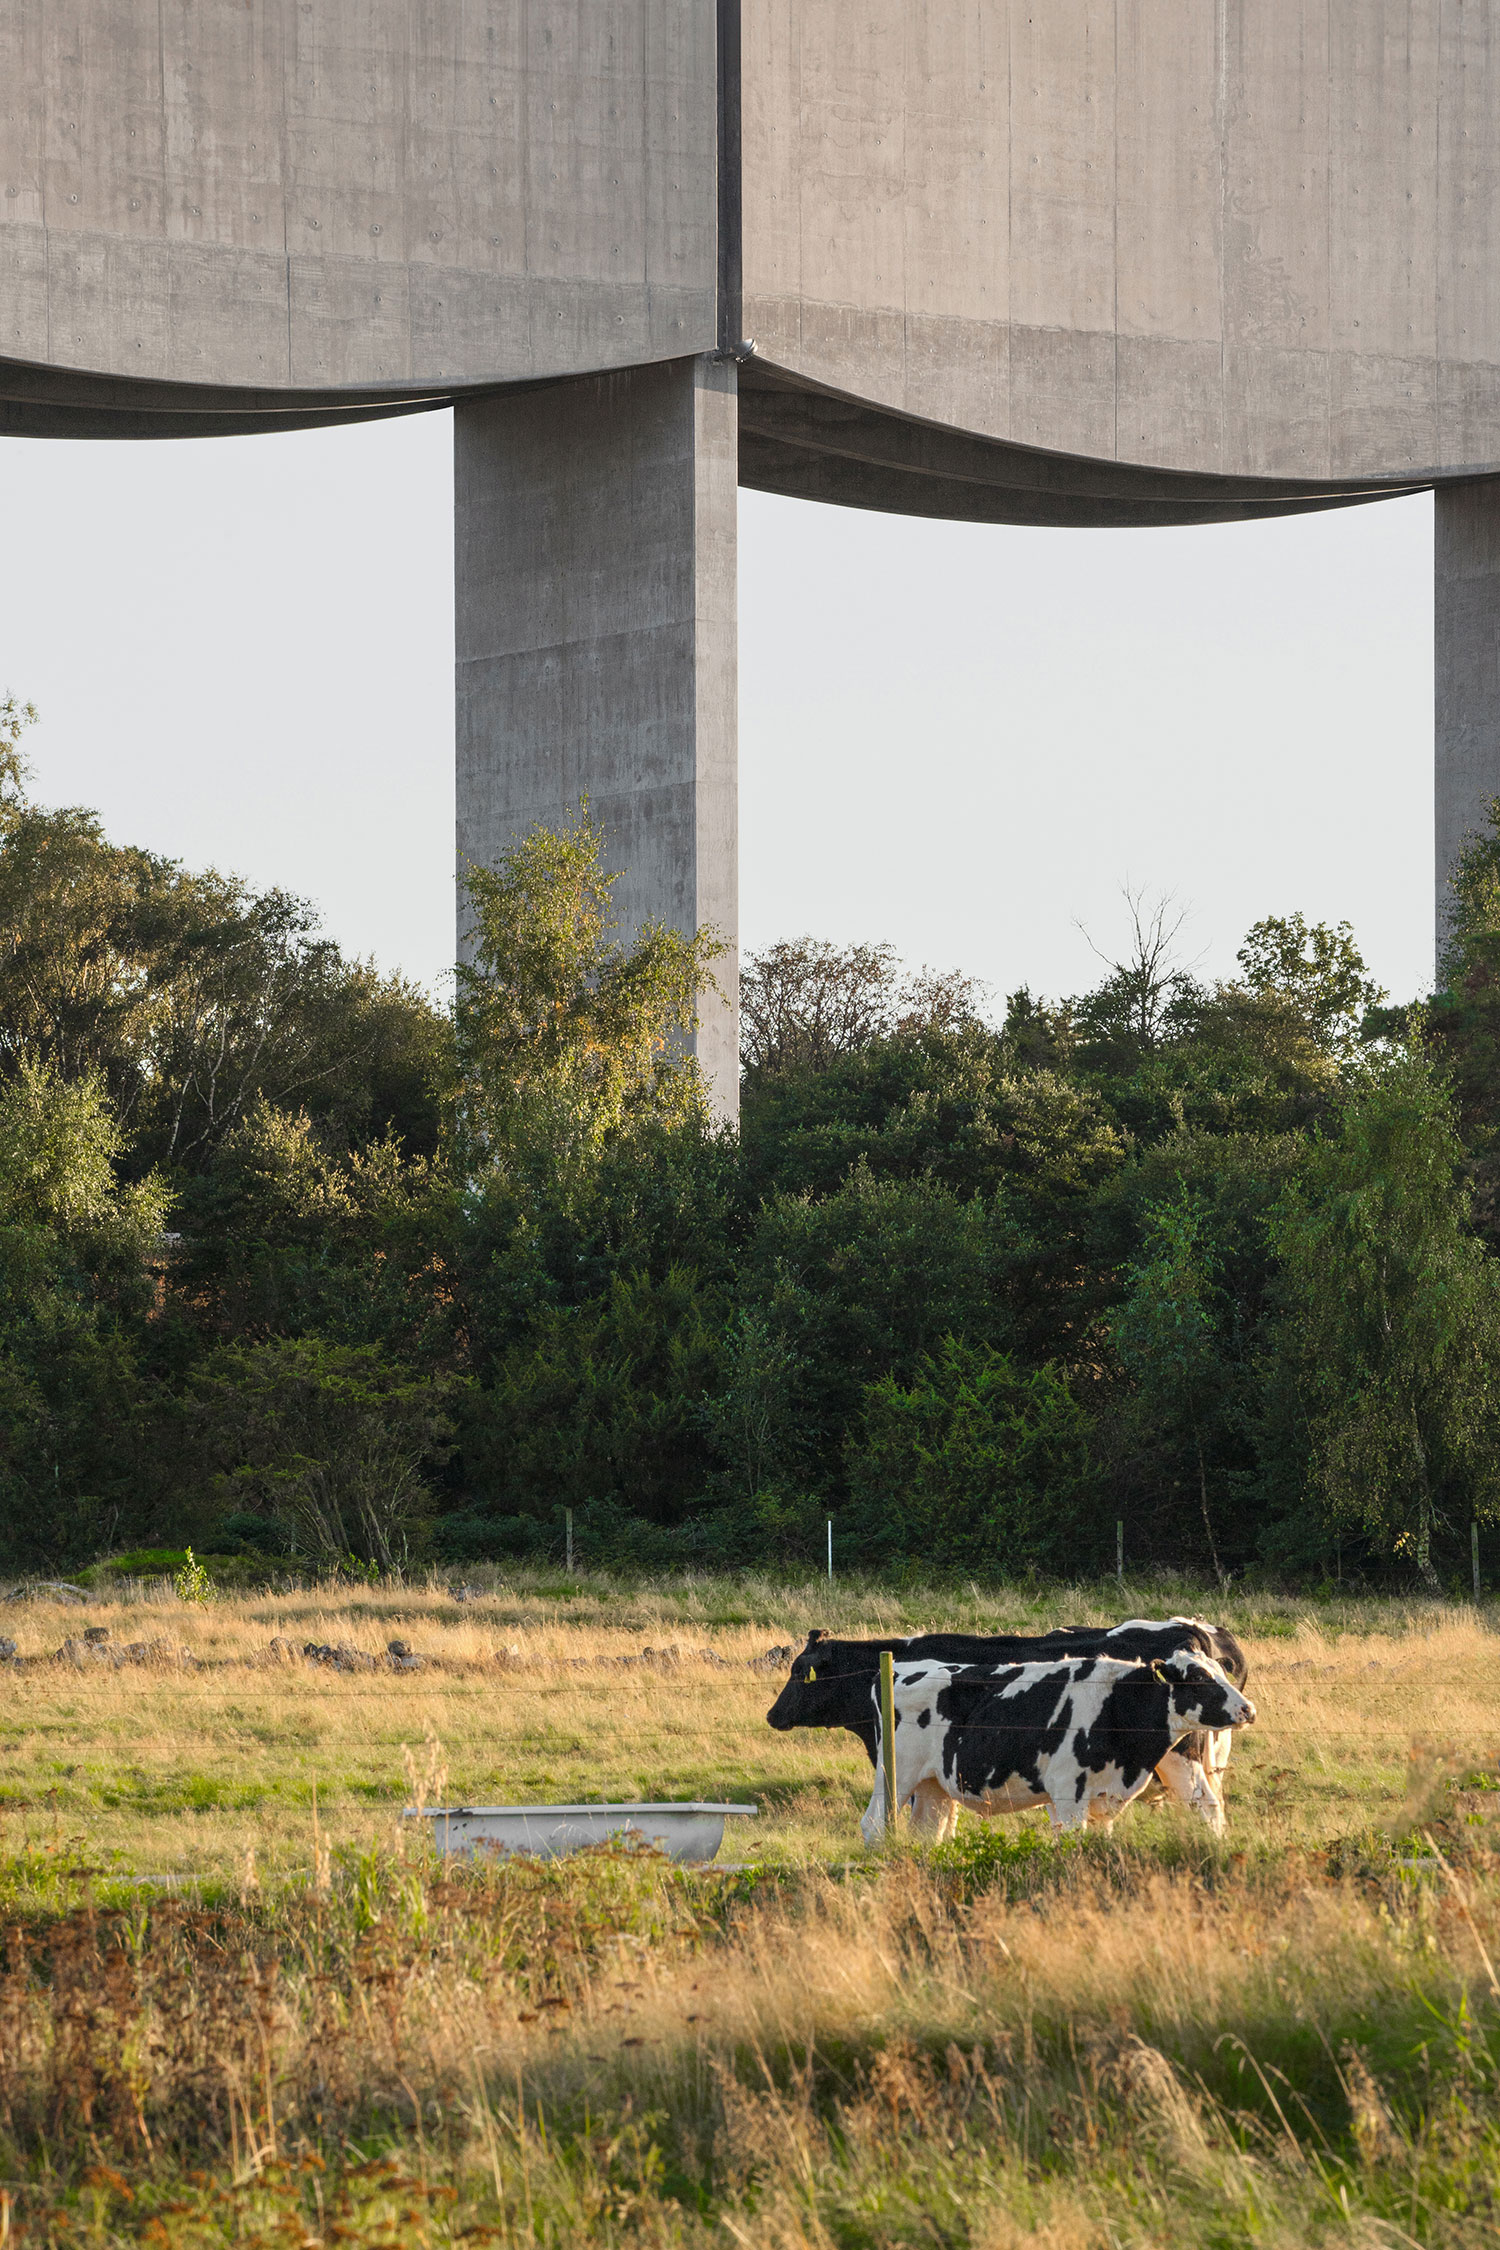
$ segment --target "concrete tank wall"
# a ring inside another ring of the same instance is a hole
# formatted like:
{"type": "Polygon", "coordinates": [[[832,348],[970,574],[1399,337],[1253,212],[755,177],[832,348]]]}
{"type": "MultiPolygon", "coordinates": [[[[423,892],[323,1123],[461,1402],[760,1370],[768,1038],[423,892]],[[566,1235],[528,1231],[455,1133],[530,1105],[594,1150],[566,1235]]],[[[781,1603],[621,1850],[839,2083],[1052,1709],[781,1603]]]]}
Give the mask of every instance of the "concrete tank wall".
{"type": "MultiPolygon", "coordinates": [[[[1439,520],[1439,871],[1477,803],[1500,789],[1493,521],[1500,481],[1500,0],[0,0],[0,433],[186,437],[462,401],[459,562],[465,850],[491,858],[528,819],[590,785],[612,814],[611,863],[641,870],[629,917],[718,918],[733,940],[732,461],[742,482],[853,506],[1035,524],[1191,523],[1350,503],[1429,483],[1466,486],[1439,520]],[[618,503],[604,522],[583,503],[578,463],[592,460],[618,503]],[[556,584],[528,582],[553,548],[556,584]],[[519,391],[492,409],[465,393],[519,391]],[[754,355],[708,359],[753,336],[754,355]]],[[[704,1050],[732,1107],[732,1025],[706,1022],[704,1050]]]]}
{"type": "Polygon", "coordinates": [[[80,392],[83,378],[190,386],[251,424],[268,397],[305,400],[307,410],[664,362],[749,333],[770,373],[986,440],[1145,470],[1300,484],[1500,470],[1500,10],[1489,0],[819,0],[0,0],[0,290],[1,426],[71,431],[97,415],[163,413],[161,426],[196,432],[193,401],[80,392]]]}
{"type": "Polygon", "coordinates": [[[718,88],[714,0],[0,0],[0,355],[129,378],[318,391],[473,383],[583,372],[689,354],[715,343],[718,88]]]}
{"type": "Polygon", "coordinates": [[[743,69],[743,329],[776,368],[859,399],[993,438],[1097,459],[1232,476],[1332,479],[1500,466],[1500,9],[1479,0],[1030,0],[746,0],[743,69]]]}

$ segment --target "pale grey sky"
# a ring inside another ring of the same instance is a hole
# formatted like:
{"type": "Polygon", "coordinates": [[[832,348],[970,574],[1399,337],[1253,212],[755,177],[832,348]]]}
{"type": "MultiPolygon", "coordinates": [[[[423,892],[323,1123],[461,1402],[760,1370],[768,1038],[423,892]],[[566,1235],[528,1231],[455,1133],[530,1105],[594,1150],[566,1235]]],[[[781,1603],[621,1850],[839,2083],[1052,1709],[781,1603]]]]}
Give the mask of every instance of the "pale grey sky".
{"type": "MultiPolygon", "coordinates": [[[[892,939],[907,958],[1054,995],[1084,988],[1102,973],[1077,924],[1106,949],[1122,938],[1121,884],[1172,892],[1191,913],[1183,943],[1208,971],[1227,971],[1246,926],[1266,912],[1351,920],[1376,975],[1402,997],[1421,987],[1431,968],[1431,506],[1425,498],[1253,527],[1090,533],[954,526],[741,494],[742,910],[747,945],[805,931],[838,940],[892,939]]],[[[343,431],[173,444],[0,442],[0,683],[42,707],[31,742],[39,796],[98,806],[113,836],[309,894],[344,945],[435,983],[450,961],[452,916],[450,417],[434,415],[343,431]]]]}

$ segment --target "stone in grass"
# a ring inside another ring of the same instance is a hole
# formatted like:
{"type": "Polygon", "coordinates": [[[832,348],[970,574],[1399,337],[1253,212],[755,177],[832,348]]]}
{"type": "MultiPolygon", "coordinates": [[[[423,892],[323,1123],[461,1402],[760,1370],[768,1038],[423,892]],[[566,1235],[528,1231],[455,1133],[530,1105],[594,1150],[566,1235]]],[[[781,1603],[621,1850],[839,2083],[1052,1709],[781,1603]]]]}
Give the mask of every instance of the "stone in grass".
{"type": "Polygon", "coordinates": [[[89,1662],[109,1661],[108,1651],[99,1644],[69,1636],[55,1653],[52,1661],[83,1669],[89,1662]]]}
{"type": "Polygon", "coordinates": [[[320,1644],[310,1641],[304,1644],[303,1655],[307,1660],[344,1673],[373,1670],[377,1668],[377,1660],[347,1644],[320,1644]]]}
{"type": "Polygon", "coordinates": [[[780,1670],[790,1664],[796,1652],[791,1645],[771,1647],[760,1657],[748,1660],[749,1668],[758,1671],[780,1670]]]}
{"type": "Polygon", "coordinates": [[[391,1669],[400,1672],[409,1672],[423,1668],[426,1660],[412,1650],[409,1643],[403,1639],[393,1639],[387,1645],[387,1656],[391,1669]]]}
{"type": "Polygon", "coordinates": [[[17,1644],[13,1639],[6,1637],[0,1637],[0,1663],[8,1663],[16,1659],[17,1653],[17,1644]]]}
{"type": "Polygon", "coordinates": [[[94,1653],[117,1669],[127,1664],[158,1669],[196,1669],[203,1662],[191,1649],[163,1635],[150,1640],[112,1648],[98,1647],[94,1653]]]}
{"type": "Polygon", "coordinates": [[[106,1629],[94,1628],[81,1640],[69,1637],[54,1654],[52,1660],[78,1669],[102,1665],[116,1670],[127,1664],[169,1668],[196,1668],[200,1661],[192,1651],[163,1636],[151,1641],[119,1646],[110,1645],[106,1629]]]}

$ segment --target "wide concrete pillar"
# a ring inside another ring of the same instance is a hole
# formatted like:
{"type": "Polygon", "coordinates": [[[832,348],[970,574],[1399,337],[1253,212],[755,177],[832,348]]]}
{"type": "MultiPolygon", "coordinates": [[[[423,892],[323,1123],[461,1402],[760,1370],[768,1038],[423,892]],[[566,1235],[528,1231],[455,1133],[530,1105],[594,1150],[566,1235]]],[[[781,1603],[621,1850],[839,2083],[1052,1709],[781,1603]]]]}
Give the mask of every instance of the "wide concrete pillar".
{"type": "Polygon", "coordinates": [[[623,935],[654,918],[686,933],[711,923],[731,947],[715,969],[728,1001],[704,994],[696,1048],[720,1115],[738,1116],[737,755],[736,505],[738,471],[736,365],[701,356],[459,405],[455,408],[457,835],[459,867],[489,863],[533,826],[568,824],[585,794],[604,836],[623,935]]]}
{"type": "Polygon", "coordinates": [[[1437,487],[1435,498],[1435,721],[1436,925],[1439,956],[1446,940],[1449,901],[1448,876],[1467,834],[1486,825],[1488,802],[1500,794],[1500,477],[1437,487]]]}

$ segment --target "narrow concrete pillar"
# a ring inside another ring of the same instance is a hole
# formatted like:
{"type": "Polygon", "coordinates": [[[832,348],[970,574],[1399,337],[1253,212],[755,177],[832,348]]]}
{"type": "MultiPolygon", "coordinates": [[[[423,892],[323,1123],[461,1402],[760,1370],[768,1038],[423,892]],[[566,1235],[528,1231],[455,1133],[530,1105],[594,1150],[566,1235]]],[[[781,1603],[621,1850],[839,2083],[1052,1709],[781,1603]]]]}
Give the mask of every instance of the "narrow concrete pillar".
{"type": "Polygon", "coordinates": [[[1485,825],[1488,801],[1500,794],[1500,477],[1438,487],[1435,496],[1435,784],[1436,932],[1439,957],[1446,940],[1449,902],[1448,877],[1467,834],[1485,825]]]}
{"type": "Polygon", "coordinates": [[[731,946],[715,970],[729,1003],[705,993],[696,1048],[719,1115],[738,1117],[737,744],[737,372],[734,364],[698,357],[456,406],[455,415],[457,829],[458,865],[488,864],[535,825],[566,825],[584,794],[605,835],[606,865],[622,874],[613,896],[625,935],[654,918],[686,933],[711,923],[731,946]]]}

